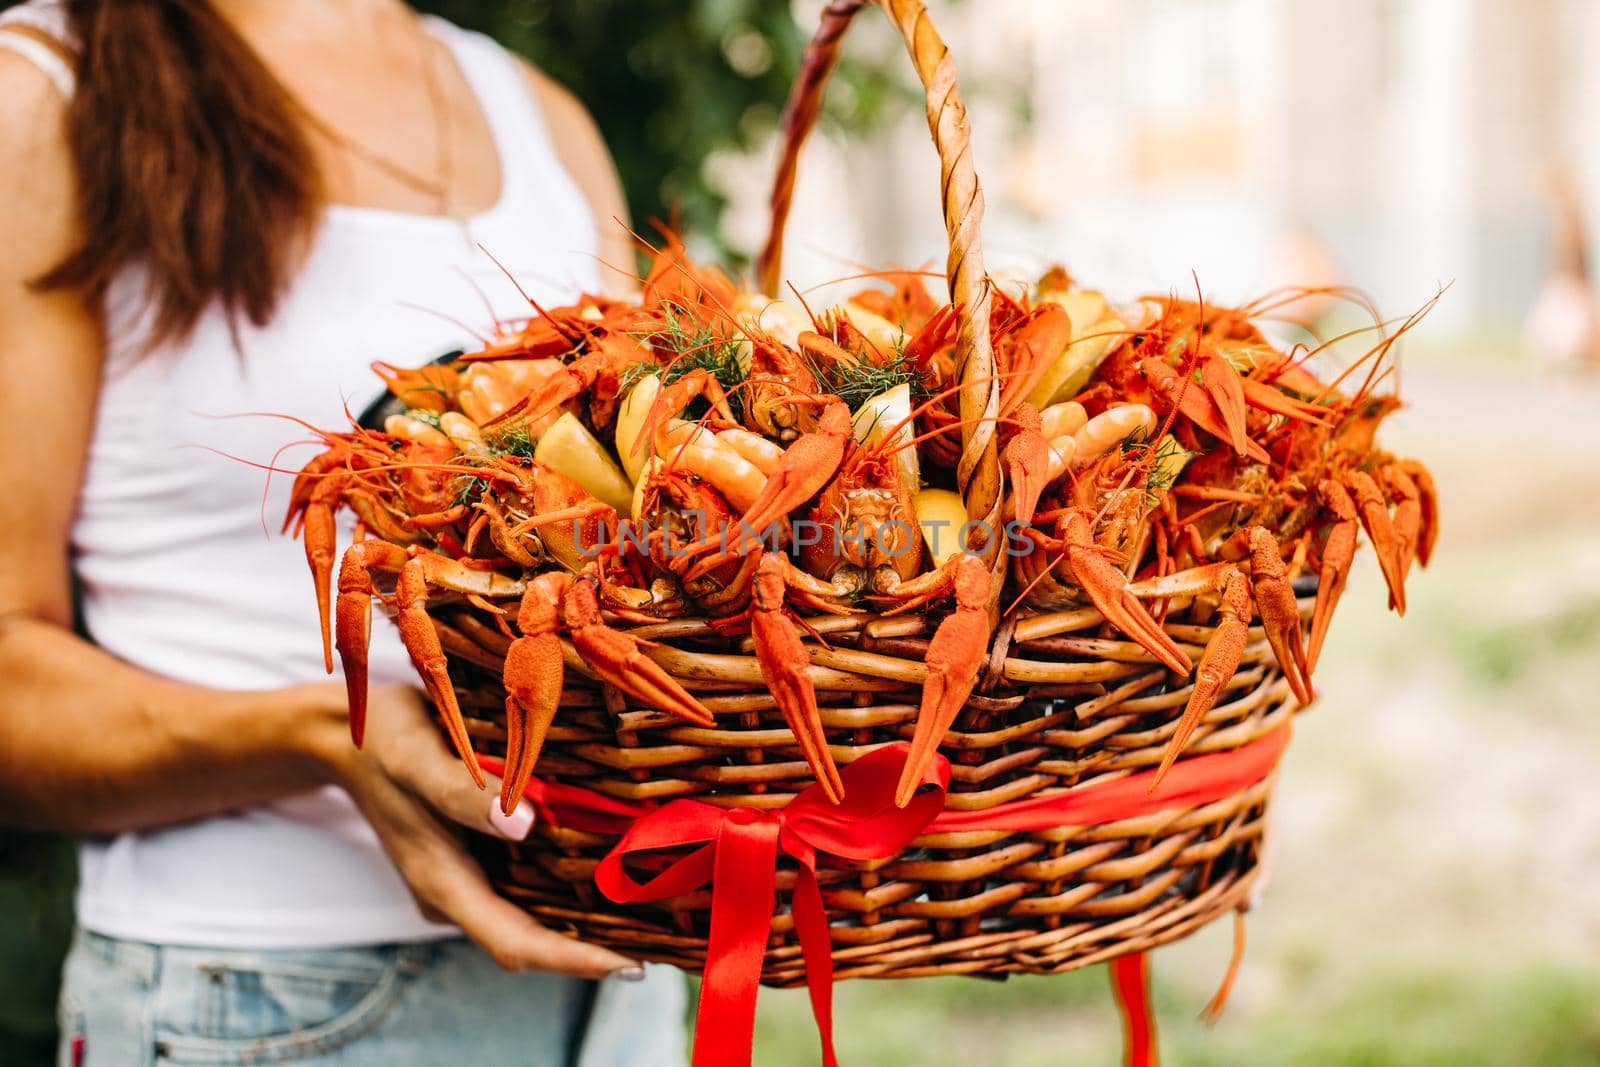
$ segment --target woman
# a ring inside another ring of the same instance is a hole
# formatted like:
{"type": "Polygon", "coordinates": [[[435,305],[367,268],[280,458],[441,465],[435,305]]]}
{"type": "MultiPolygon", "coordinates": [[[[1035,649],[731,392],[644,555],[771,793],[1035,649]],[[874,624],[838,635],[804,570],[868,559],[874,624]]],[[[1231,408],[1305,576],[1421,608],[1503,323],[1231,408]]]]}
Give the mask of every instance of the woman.
{"type": "Polygon", "coordinates": [[[397,0],[30,0],[5,12],[0,64],[0,417],[8,428],[0,460],[0,807],[7,822],[83,833],[79,927],[63,990],[63,1063],[303,1061],[318,1063],[669,1063],[681,1057],[681,981],[544,929],[494,894],[457,840],[455,824],[519,839],[532,827],[527,805],[502,820],[442,746],[409,684],[415,677],[392,632],[374,635],[372,720],[363,752],[348,744],[341,686],[324,679],[310,586],[298,548],[262,521],[282,514],[288,483],[226,456],[266,461],[303,431],[265,411],[336,429],[380,391],[370,361],[419,364],[473,340],[453,323],[525,316],[528,306],[476,245],[495,251],[536,299],[559,302],[608,282],[603,264],[631,262],[618,225],[623,206],[610,160],[580,105],[486,39],[414,14],[397,0]]]}

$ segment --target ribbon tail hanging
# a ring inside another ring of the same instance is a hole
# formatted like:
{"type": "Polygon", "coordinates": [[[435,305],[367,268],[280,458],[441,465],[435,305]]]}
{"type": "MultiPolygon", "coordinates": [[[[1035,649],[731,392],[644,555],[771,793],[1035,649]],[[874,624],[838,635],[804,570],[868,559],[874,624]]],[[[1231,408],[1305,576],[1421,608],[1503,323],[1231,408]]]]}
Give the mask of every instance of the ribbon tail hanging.
{"type": "Polygon", "coordinates": [[[832,995],[833,981],[832,952],[826,915],[814,867],[802,860],[792,900],[791,908],[805,963],[808,989],[821,1044],[823,1067],[838,1067],[833,1037],[832,995]]]}
{"type": "Polygon", "coordinates": [[[693,1067],[750,1067],[755,1013],[761,973],[775,905],[779,820],[746,810],[735,810],[727,814],[718,831],[713,880],[713,902],[706,961],[696,1018],[693,1067]]]}
{"type": "Polygon", "coordinates": [[[1155,1025],[1150,1003],[1148,957],[1143,951],[1116,957],[1109,964],[1114,992],[1123,1020],[1125,1040],[1125,1067],[1159,1067],[1159,1054],[1156,1041],[1155,1025]]]}

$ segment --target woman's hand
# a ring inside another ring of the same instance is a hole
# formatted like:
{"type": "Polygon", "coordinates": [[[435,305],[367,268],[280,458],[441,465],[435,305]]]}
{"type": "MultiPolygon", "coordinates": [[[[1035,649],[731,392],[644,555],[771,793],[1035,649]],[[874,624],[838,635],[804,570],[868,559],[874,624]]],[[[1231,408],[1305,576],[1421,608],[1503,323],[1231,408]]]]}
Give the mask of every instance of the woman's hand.
{"type": "Polygon", "coordinates": [[[576,941],[543,927],[514,904],[499,897],[444,819],[483,833],[520,841],[532,829],[533,811],[525,801],[508,819],[498,811],[498,781],[491,776],[489,790],[478,790],[460,761],[447,749],[416,691],[400,684],[372,688],[369,703],[369,719],[363,749],[352,746],[344,718],[345,696],[342,685],[317,685],[316,704],[323,709],[312,748],[335,782],[347,791],[370,823],[427,918],[453,923],[508,971],[551,971],[591,978],[644,976],[637,962],[600,947],[576,941]]]}

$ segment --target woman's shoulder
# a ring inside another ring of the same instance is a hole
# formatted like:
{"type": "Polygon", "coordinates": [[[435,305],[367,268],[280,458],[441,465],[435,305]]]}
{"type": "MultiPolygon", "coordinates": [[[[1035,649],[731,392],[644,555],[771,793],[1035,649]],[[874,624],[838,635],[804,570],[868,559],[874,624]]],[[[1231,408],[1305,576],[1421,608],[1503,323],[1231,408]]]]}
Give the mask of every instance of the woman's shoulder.
{"type": "Polygon", "coordinates": [[[7,67],[30,68],[54,87],[59,97],[68,98],[75,92],[77,44],[64,8],[55,0],[27,0],[0,12],[0,54],[7,56],[7,67]]]}
{"type": "MultiPolygon", "coordinates": [[[[62,39],[47,32],[39,25],[27,20],[0,17],[0,133],[10,143],[17,134],[30,132],[59,133],[73,87],[73,54],[62,39]]],[[[5,12],[14,17],[25,5],[5,12]]]]}
{"type": "MultiPolygon", "coordinates": [[[[28,146],[65,148],[65,122],[69,100],[51,73],[23,51],[0,45],[0,147],[5,148],[8,159],[15,161],[14,151],[28,146]]],[[[0,29],[0,37],[21,36],[17,28],[0,29]]],[[[38,44],[37,37],[30,36],[25,39],[38,44]]]]}
{"type": "MultiPolygon", "coordinates": [[[[0,240],[12,249],[50,247],[54,256],[69,240],[72,215],[73,168],[66,130],[67,100],[51,75],[22,53],[0,47],[0,155],[8,161],[0,171],[0,240]]],[[[44,270],[54,263],[34,263],[27,265],[44,270]]]]}

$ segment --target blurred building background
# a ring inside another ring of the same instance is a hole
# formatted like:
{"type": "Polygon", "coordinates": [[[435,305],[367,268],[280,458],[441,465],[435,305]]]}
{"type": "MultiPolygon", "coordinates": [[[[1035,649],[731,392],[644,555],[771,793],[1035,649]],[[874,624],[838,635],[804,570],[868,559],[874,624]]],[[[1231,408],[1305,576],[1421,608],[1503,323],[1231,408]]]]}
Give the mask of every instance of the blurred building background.
{"type": "MultiPolygon", "coordinates": [[[[1585,0],[989,0],[930,5],[957,57],[972,106],[979,170],[989,198],[988,244],[991,266],[1029,268],[1062,257],[1076,273],[1123,292],[1192,286],[1191,269],[1211,295],[1234,302],[1287,283],[1356,282],[1388,312],[1416,307],[1442,283],[1454,284],[1430,320],[1430,331],[1517,340],[1550,268],[1557,218],[1555,187],[1565,179],[1586,205],[1600,204],[1600,4],[1585,0]]],[[[890,134],[864,141],[839,135],[805,161],[792,273],[815,278],[838,272],[839,258],[877,262],[940,261],[935,172],[919,111],[901,115],[890,134]]],[[[734,167],[724,160],[711,164],[734,197],[726,232],[736,248],[753,248],[764,228],[763,166],[734,167]]],[[[861,27],[884,62],[899,62],[883,26],[861,27]]],[[[1600,218],[1584,223],[1589,245],[1600,239],[1600,218]]]]}

